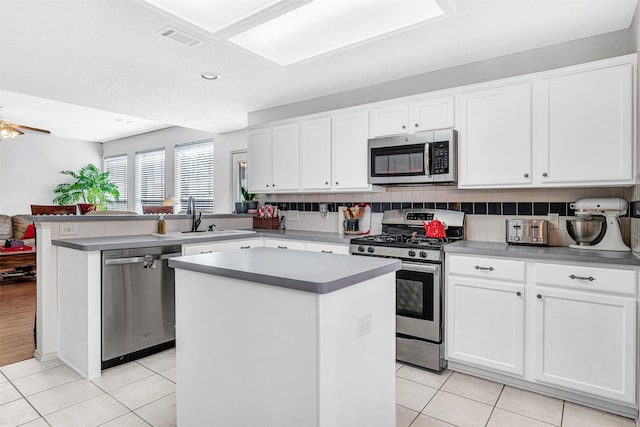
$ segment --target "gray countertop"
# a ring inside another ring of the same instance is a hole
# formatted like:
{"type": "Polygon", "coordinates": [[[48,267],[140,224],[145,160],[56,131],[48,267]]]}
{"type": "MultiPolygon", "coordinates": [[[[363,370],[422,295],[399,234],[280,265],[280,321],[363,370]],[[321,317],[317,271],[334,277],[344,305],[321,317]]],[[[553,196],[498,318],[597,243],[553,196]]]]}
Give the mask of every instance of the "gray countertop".
{"type": "Polygon", "coordinates": [[[94,251],[172,245],[178,245],[221,241],[264,237],[311,241],[326,243],[349,244],[349,239],[337,233],[332,233],[308,231],[284,230],[244,230],[252,233],[246,234],[226,235],[219,232],[201,232],[196,236],[184,237],[180,236],[162,237],[151,235],[118,236],[106,237],[63,239],[52,240],[53,245],[84,251],[94,251]]]}
{"type": "MultiPolygon", "coordinates": [[[[60,223],[69,222],[89,222],[112,221],[140,221],[157,220],[161,215],[167,220],[177,220],[190,219],[192,216],[185,214],[120,214],[118,213],[114,214],[109,211],[100,211],[95,214],[77,215],[28,215],[26,220],[36,223],[43,223],[56,222],[60,223]]],[[[202,219],[235,218],[245,218],[250,219],[255,215],[241,214],[202,214],[202,219]]]]}
{"type": "Polygon", "coordinates": [[[326,253],[258,247],[247,250],[194,255],[168,259],[170,267],[237,279],[320,294],[332,292],[400,269],[401,264],[400,260],[372,257],[359,257],[326,253]]]}
{"type": "Polygon", "coordinates": [[[546,260],[576,262],[582,262],[600,264],[612,264],[619,265],[640,266],[640,259],[634,252],[625,252],[584,250],[565,247],[552,247],[517,245],[510,245],[500,242],[463,241],[459,241],[451,244],[445,245],[445,252],[448,254],[462,254],[481,255],[546,260]]]}

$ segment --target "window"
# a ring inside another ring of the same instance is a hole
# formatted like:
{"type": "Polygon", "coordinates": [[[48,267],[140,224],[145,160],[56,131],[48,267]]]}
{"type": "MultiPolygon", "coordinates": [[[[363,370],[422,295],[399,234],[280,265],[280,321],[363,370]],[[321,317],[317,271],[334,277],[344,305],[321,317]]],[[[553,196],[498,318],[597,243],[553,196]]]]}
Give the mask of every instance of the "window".
{"type": "Polygon", "coordinates": [[[165,197],[165,153],[164,148],[150,151],[138,152],[135,158],[135,208],[138,213],[142,213],[142,206],[160,206],[165,197]]]}
{"type": "Polygon", "coordinates": [[[213,211],[214,203],[214,153],[213,140],[208,140],[179,145],[175,146],[175,183],[176,199],[180,205],[178,210],[187,208],[189,196],[194,196],[197,210],[209,211],[213,211]]]}
{"type": "Polygon", "coordinates": [[[105,158],[104,163],[105,172],[109,174],[109,179],[115,183],[119,192],[119,196],[118,200],[108,202],[107,207],[108,210],[128,210],[128,188],[127,165],[127,154],[124,155],[113,156],[105,158]]]}

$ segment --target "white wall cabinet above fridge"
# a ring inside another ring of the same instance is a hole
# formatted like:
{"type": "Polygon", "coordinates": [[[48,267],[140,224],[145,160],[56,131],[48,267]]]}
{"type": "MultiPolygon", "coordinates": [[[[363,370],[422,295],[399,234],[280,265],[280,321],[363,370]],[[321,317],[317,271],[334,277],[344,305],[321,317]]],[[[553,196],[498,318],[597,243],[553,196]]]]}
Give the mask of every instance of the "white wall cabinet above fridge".
{"type": "Polygon", "coordinates": [[[382,105],[371,110],[371,137],[379,137],[405,134],[423,131],[450,128],[454,127],[454,96],[432,97],[422,99],[418,98],[414,101],[389,105],[382,105]]]}
{"type": "Polygon", "coordinates": [[[457,119],[459,135],[459,188],[552,187],[633,185],[635,176],[634,103],[635,57],[628,56],[549,72],[529,78],[527,82],[493,83],[476,86],[471,90],[457,96],[457,119]]]}

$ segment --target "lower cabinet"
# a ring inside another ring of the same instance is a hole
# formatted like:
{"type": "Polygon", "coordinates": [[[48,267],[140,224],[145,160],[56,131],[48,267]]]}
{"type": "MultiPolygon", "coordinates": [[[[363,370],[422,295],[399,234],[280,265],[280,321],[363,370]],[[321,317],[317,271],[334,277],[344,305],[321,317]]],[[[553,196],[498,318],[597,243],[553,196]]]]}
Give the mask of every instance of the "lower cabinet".
{"type": "Polygon", "coordinates": [[[466,362],[512,374],[524,375],[524,285],[494,282],[450,276],[447,283],[447,352],[448,358],[466,362]]]}
{"type": "Polygon", "coordinates": [[[246,249],[258,247],[269,247],[283,249],[291,249],[312,251],[339,254],[349,254],[349,246],[346,244],[338,244],[306,241],[285,239],[276,239],[265,237],[258,237],[256,238],[222,241],[206,243],[195,243],[182,245],[182,255],[193,255],[217,252],[246,249]]]}
{"type": "Polygon", "coordinates": [[[455,255],[447,255],[446,302],[446,354],[450,361],[510,376],[556,389],[627,405],[636,405],[637,333],[637,269],[632,267],[594,267],[588,264],[520,261],[526,268],[526,278],[517,273],[511,283],[507,278],[493,279],[490,274],[501,272],[500,264],[505,258],[455,255]],[[467,265],[495,265],[492,270],[463,269],[467,265]]]}

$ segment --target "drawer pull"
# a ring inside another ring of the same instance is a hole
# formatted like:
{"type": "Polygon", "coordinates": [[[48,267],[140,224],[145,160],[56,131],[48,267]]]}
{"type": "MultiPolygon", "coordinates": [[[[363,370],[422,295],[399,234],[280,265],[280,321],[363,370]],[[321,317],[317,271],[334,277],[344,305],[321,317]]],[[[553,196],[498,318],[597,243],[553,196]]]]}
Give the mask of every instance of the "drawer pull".
{"type": "Polygon", "coordinates": [[[200,254],[204,254],[211,253],[214,251],[210,250],[208,251],[201,251],[200,254]]]}
{"type": "Polygon", "coordinates": [[[325,250],[321,250],[322,253],[334,253],[332,251],[328,250],[329,251],[325,250]]]}
{"type": "Polygon", "coordinates": [[[519,290],[517,293],[516,291],[516,295],[520,297],[522,294],[519,290]]]}
{"type": "Polygon", "coordinates": [[[282,249],[288,249],[287,246],[277,246],[277,248],[282,249]]]}
{"type": "Polygon", "coordinates": [[[573,275],[567,276],[570,278],[574,280],[584,280],[593,281],[596,279],[591,276],[587,277],[580,276],[576,276],[572,274],[573,275]]]}
{"type": "Polygon", "coordinates": [[[539,299],[542,299],[542,295],[541,294],[537,294],[537,296],[535,296],[539,299]]]}
{"type": "Polygon", "coordinates": [[[251,246],[241,246],[240,249],[247,249],[251,248],[251,246]]]}
{"type": "Polygon", "coordinates": [[[492,267],[483,267],[476,265],[474,268],[477,270],[490,271],[494,271],[494,268],[492,267]]]}

